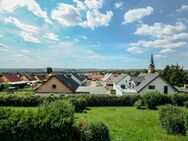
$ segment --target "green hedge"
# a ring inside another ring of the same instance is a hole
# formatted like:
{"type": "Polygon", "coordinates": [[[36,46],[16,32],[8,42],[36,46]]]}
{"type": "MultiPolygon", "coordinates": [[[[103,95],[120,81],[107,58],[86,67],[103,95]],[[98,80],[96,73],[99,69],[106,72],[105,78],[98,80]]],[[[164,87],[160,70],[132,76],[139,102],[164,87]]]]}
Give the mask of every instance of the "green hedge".
{"type": "Polygon", "coordinates": [[[109,132],[108,128],[105,124],[101,122],[96,122],[98,123],[92,123],[90,124],[85,128],[81,131],[81,139],[79,140],[84,141],[110,141],[109,132]]]}
{"type": "Polygon", "coordinates": [[[62,99],[70,100],[73,104],[75,106],[75,110],[77,111],[82,110],[87,106],[93,107],[104,106],[133,106],[135,102],[139,100],[141,98],[144,103],[144,105],[150,109],[154,109],[159,105],[169,104],[178,105],[183,105],[185,101],[188,101],[188,94],[180,94],[168,95],[156,93],[148,93],[143,95],[139,94],[125,95],[120,97],[116,96],[102,95],[82,95],[78,94],[67,96],[37,96],[33,95],[25,96],[17,96],[13,94],[9,94],[2,96],[0,96],[0,106],[21,106],[28,107],[37,106],[39,105],[45,101],[49,101],[49,102],[57,100],[62,99]]]}
{"type": "Polygon", "coordinates": [[[135,102],[141,98],[141,95],[126,95],[119,97],[115,96],[101,95],[90,95],[92,96],[87,96],[85,97],[87,101],[87,106],[93,107],[97,106],[95,107],[102,106],[133,106],[135,102]]]}
{"type": "Polygon", "coordinates": [[[162,126],[166,131],[169,134],[179,134],[186,135],[186,122],[185,118],[186,119],[184,111],[183,111],[180,109],[176,107],[168,105],[169,106],[162,107],[159,112],[160,117],[160,121],[162,126]]]}
{"type": "Polygon", "coordinates": [[[10,141],[8,140],[15,141],[54,141],[71,140],[73,127],[72,127],[74,119],[73,112],[74,114],[72,105],[67,101],[58,100],[58,101],[43,104],[35,110],[29,109],[31,110],[13,110],[5,108],[0,108],[0,140],[5,141],[10,141]]]}
{"type": "Polygon", "coordinates": [[[147,93],[142,96],[142,99],[145,106],[149,109],[156,109],[156,105],[157,106],[165,104],[171,103],[170,96],[168,95],[166,95],[158,93],[150,92],[152,93],[147,93]]]}

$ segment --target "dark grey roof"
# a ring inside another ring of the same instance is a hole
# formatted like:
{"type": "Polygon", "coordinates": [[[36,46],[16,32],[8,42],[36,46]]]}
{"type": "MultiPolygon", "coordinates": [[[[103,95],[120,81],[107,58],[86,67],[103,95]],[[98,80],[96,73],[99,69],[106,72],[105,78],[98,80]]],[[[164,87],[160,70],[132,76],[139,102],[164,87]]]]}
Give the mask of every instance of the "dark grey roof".
{"type": "Polygon", "coordinates": [[[81,82],[85,79],[76,73],[72,73],[73,76],[75,77],[81,82]]]}
{"type": "Polygon", "coordinates": [[[72,90],[75,91],[76,91],[76,90],[79,86],[79,84],[72,79],[70,75],[55,75],[55,77],[63,83],[72,90]]]}
{"type": "Polygon", "coordinates": [[[143,81],[144,77],[145,76],[138,76],[136,77],[132,77],[131,80],[132,81],[137,85],[138,85],[143,81]]]}
{"type": "Polygon", "coordinates": [[[113,81],[113,83],[117,84],[119,82],[127,76],[129,75],[127,74],[121,74],[117,76],[113,81]]]}
{"type": "Polygon", "coordinates": [[[86,79],[84,75],[83,74],[79,74],[80,78],[81,76],[84,81],[86,79]]]}
{"type": "Polygon", "coordinates": [[[143,79],[142,80],[139,85],[135,87],[137,92],[139,92],[141,90],[156,78],[160,75],[157,73],[142,73],[137,76],[142,79],[139,80],[143,79]]]}

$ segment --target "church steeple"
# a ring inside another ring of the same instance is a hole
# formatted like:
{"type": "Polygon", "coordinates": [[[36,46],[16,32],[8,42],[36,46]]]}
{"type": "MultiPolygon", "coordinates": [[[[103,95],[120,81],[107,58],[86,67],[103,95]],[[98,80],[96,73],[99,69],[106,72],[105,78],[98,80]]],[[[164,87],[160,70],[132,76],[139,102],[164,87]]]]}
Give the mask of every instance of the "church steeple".
{"type": "Polygon", "coordinates": [[[148,73],[155,73],[155,67],[153,58],[153,54],[151,54],[150,65],[149,63],[148,69],[148,73]]]}

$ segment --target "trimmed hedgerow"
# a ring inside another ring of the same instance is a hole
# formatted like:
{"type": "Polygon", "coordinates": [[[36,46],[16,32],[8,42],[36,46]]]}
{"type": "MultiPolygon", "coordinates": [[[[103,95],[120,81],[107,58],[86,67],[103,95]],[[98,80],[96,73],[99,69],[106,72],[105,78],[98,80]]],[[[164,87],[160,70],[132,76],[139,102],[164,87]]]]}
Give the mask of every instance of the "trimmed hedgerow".
{"type": "Polygon", "coordinates": [[[87,106],[93,107],[94,105],[94,107],[105,106],[133,106],[135,102],[141,98],[141,96],[139,95],[126,95],[119,97],[115,96],[101,95],[92,95],[90,96],[86,96],[87,104],[87,106]]]}
{"type": "Polygon", "coordinates": [[[186,135],[185,118],[185,113],[183,111],[176,107],[170,105],[166,105],[168,106],[162,107],[159,111],[160,121],[162,126],[166,131],[169,134],[179,134],[186,135]]]}
{"type": "Polygon", "coordinates": [[[185,107],[188,108],[188,101],[185,101],[184,104],[185,107]]]}
{"type": "Polygon", "coordinates": [[[134,105],[136,108],[137,109],[145,109],[144,103],[142,99],[140,99],[134,103],[134,105]]]}
{"type": "Polygon", "coordinates": [[[179,106],[183,106],[185,101],[188,101],[188,94],[175,94],[171,96],[171,100],[173,104],[179,106]]]}
{"type": "Polygon", "coordinates": [[[43,141],[47,140],[48,141],[52,141],[71,140],[72,136],[72,132],[73,128],[72,127],[74,119],[73,113],[73,108],[71,104],[67,101],[58,100],[58,101],[43,104],[35,110],[11,110],[6,108],[0,108],[0,113],[4,113],[4,116],[0,116],[0,140],[23,141],[43,141]]]}
{"type": "Polygon", "coordinates": [[[95,107],[104,106],[133,106],[135,102],[142,98],[143,101],[147,108],[154,109],[159,105],[170,104],[179,105],[183,105],[184,102],[188,100],[188,95],[186,94],[167,95],[158,93],[148,93],[143,95],[138,94],[134,94],[126,95],[120,97],[116,96],[102,95],[82,95],[78,94],[66,96],[37,96],[33,95],[23,96],[17,96],[13,94],[6,95],[2,96],[0,96],[0,106],[19,106],[30,107],[37,106],[44,102],[45,101],[49,101],[49,102],[62,99],[63,100],[70,100],[73,104],[75,107],[75,111],[83,110],[85,106],[95,107]]]}
{"type": "Polygon", "coordinates": [[[90,124],[85,128],[81,131],[81,139],[79,140],[84,141],[110,141],[109,130],[107,126],[103,123],[102,122],[98,122],[96,123],[92,123],[90,124]]]}
{"type": "Polygon", "coordinates": [[[75,97],[71,97],[73,98],[68,98],[74,107],[75,111],[75,112],[79,112],[85,109],[87,105],[87,101],[86,98],[82,97],[76,97],[78,98],[75,97]]]}
{"type": "Polygon", "coordinates": [[[170,103],[170,97],[166,95],[158,93],[150,92],[152,93],[147,93],[142,96],[142,100],[143,100],[145,106],[149,109],[156,109],[156,105],[157,106],[165,104],[170,103]]]}

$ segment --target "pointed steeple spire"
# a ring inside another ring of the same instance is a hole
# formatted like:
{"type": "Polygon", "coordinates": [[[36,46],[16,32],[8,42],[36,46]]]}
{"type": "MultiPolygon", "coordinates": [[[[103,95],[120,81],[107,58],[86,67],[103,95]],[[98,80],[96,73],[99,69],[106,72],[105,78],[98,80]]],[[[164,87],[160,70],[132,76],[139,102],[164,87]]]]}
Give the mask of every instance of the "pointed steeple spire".
{"type": "Polygon", "coordinates": [[[152,52],[151,57],[150,64],[154,66],[153,54],[152,52]]]}
{"type": "Polygon", "coordinates": [[[151,55],[150,63],[148,67],[148,73],[155,73],[155,67],[153,57],[153,52],[151,55]]]}

